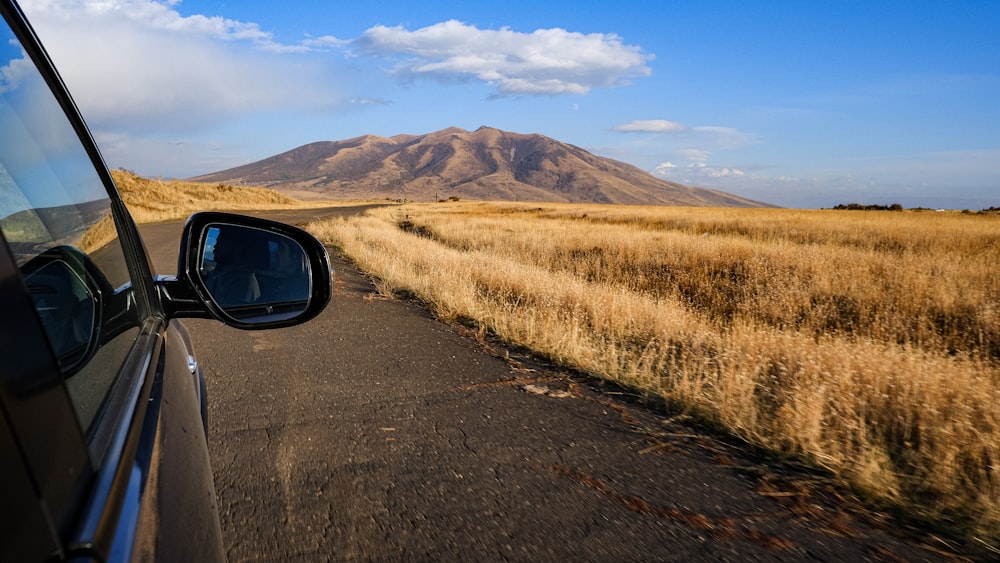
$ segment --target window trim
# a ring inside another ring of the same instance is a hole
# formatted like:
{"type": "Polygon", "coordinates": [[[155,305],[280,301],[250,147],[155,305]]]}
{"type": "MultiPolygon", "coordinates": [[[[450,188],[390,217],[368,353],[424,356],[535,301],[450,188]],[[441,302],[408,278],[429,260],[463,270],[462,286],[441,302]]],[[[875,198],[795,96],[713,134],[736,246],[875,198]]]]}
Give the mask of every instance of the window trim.
{"type": "MultiPolygon", "coordinates": [[[[163,366],[159,357],[162,353],[164,321],[151,316],[144,325],[129,358],[123,365],[118,381],[121,385],[114,397],[120,401],[113,423],[110,416],[104,416],[98,421],[108,438],[107,447],[96,466],[94,478],[77,527],[73,532],[68,544],[69,556],[94,556],[106,559],[114,542],[130,481],[136,477],[133,473],[143,432],[143,422],[146,417],[150,396],[157,372],[163,366]],[[133,377],[120,377],[127,371],[133,377]]],[[[139,467],[139,478],[144,481],[149,467],[139,467]]]]}

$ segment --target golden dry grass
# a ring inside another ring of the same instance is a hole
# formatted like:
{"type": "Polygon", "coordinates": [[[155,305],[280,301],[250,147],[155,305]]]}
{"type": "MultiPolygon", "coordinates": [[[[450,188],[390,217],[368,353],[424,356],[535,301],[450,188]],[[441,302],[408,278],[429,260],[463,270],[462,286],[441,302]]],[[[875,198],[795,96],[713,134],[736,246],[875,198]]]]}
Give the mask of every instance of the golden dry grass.
{"type": "Polygon", "coordinates": [[[1000,459],[1000,278],[1000,217],[951,214],[470,203],[413,204],[373,210],[364,216],[314,225],[313,232],[338,247],[378,278],[386,291],[406,288],[430,303],[440,316],[472,319],[504,339],[532,349],[564,365],[658,394],[674,405],[761,446],[803,457],[833,472],[873,499],[942,524],[960,526],[976,541],[996,544],[1000,538],[1000,484],[996,465],[1000,459]]]}
{"type": "Polygon", "coordinates": [[[271,190],[254,187],[240,187],[222,184],[209,184],[172,180],[147,179],[123,170],[113,170],[112,176],[134,220],[138,223],[156,222],[183,219],[195,212],[214,210],[237,211],[246,210],[315,207],[321,204],[316,202],[306,203],[271,190]]]}
{"type": "MultiPolygon", "coordinates": [[[[110,172],[117,188],[133,219],[137,224],[182,220],[199,211],[227,211],[232,212],[279,209],[298,209],[358,205],[358,201],[303,201],[266,188],[202,183],[177,180],[147,179],[125,170],[118,169],[110,172]]],[[[81,248],[88,253],[105,245],[117,236],[111,217],[106,217],[89,229],[80,242],[81,248]]]]}
{"type": "MultiPolygon", "coordinates": [[[[112,170],[111,174],[116,186],[134,221],[139,224],[183,219],[198,211],[242,211],[260,209],[304,208],[321,206],[323,202],[306,203],[271,190],[254,187],[238,187],[221,184],[214,185],[174,180],[147,179],[124,170],[112,170]]],[[[109,215],[91,227],[83,236],[79,244],[82,250],[89,253],[103,246],[118,236],[113,221],[109,215]]]]}

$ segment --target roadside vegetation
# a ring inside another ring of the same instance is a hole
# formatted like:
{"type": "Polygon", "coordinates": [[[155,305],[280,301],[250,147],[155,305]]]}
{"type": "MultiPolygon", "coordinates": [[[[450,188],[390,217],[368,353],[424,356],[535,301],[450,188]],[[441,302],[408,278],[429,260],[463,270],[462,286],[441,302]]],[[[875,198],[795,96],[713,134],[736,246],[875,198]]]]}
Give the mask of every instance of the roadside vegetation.
{"type": "Polygon", "coordinates": [[[183,219],[198,211],[214,210],[225,211],[319,207],[328,202],[304,202],[269,189],[221,184],[209,184],[176,180],[147,179],[125,170],[113,170],[111,173],[120,193],[136,223],[158,222],[183,219]]]}
{"type": "MultiPolygon", "coordinates": [[[[242,211],[272,209],[296,209],[351,204],[347,202],[305,202],[268,189],[256,187],[242,187],[220,184],[215,185],[177,180],[148,179],[125,170],[111,170],[112,178],[134,221],[138,224],[182,220],[198,211],[242,211]]],[[[92,226],[83,236],[80,242],[81,250],[92,252],[102,247],[117,236],[112,218],[108,215],[92,226]]]]}
{"type": "Polygon", "coordinates": [[[673,408],[783,455],[792,455],[826,469],[879,504],[946,529],[988,552],[1000,543],[1000,279],[1000,216],[950,213],[818,211],[457,202],[380,207],[357,217],[314,224],[310,230],[375,276],[385,294],[405,290],[425,301],[442,317],[467,322],[564,365],[661,397],[673,408]]]}

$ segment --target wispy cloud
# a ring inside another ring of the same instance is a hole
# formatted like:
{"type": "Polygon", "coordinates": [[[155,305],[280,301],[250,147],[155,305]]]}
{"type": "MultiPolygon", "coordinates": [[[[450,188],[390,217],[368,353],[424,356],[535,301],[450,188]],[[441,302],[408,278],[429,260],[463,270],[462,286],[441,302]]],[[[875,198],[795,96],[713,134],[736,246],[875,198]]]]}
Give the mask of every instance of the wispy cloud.
{"type": "Polygon", "coordinates": [[[644,139],[641,146],[643,151],[652,154],[659,153],[659,163],[652,167],[653,174],[668,179],[685,183],[700,183],[706,179],[746,176],[746,172],[740,168],[732,166],[714,166],[709,163],[714,152],[741,148],[757,143],[756,135],[725,126],[689,126],[678,122],[661,119],[633,120],[611,128],[615,131],[625,133],[642,133],[653,136],[644,139]]]}
{"type": "Polygon", "coordinates": [[[751,145],[757,142],[757,136],[751,133],[744,132],[732,127],[712,126],[698,126],[691,129],[694,136],[704,143],[712,146],[718,149],[740,148],[751,145]]]}
{"type": "Polygon", "coordinates": [[[670,161],[663,162],[655,167],[651,172],[656,176],[684,183],[698,183],[702,180],[710,178],[741,177],[747,175],[743,169],[729,166],[710,166],[707,162],[700,160],[693,160],[682,166],[677,165],[670,161]]]}
{"type": "Polygon", "coordinates": [[[701,149],[684,149],[677,151],[677,153],[687,159],[690,165],[698,167],[702,167],[706,166],[711,153],[709,150],[701,149]]]}
{"type": "Polygon", "coordinates": [[[623,132],[658,133],[675,133],[689,131],[688,127],[680,123],[659,119],[652,120],[637,120],[616,126],[612,128],[614,131],[623,132]]]}
{"type": "Polygon", "coordinates": [[[650,119],[646,120],[635,120],[611,127],[614,132],[631,133],[663,134],[673,136],[672,143],[680,139],[684,142],[692,144],[710,146],[716,148],[737,148],[756,143],[756,135],[741,131],[733,127],[717,126],[689,126],[685,124],[673,121],[661,119],[650,119]]]}
{"type": "Polygon", "coordinates": [[[538,95],[585,94],[593,89],[619,86],[628,83],[629,79],[651,75],[651,70],[646,64],[654,58],[636,46],[626,45],[621,37],[614,34],[582,34],[558,28],[536,30],[530,33],[519,32],[506,27],[497,30],[481,29],[454,19],[412,31],[400,27],[374,26],[351,44],[357,52],[364,55],[393,58],[398,62],[392,73],[405,78],[425,77],[445,81],[474,79],[488,83],[501,95],[538,95]]]}

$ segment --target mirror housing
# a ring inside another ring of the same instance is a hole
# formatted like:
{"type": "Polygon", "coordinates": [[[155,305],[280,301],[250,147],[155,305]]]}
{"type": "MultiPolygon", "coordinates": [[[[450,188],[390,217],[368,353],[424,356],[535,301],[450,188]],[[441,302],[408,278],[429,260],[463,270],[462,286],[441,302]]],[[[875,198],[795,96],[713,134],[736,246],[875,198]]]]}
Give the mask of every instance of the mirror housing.
{"type": "Polygon", "coordinates": [[[164,307],[169,318],[213,318],[239,329],[267,329],[297,325],[314,318],[325,308],[331,298],[333,273],[326,248],[307,231],[280,222],[224,212],[203,212],[191,216],[185,224],[180,245],[177,278],[159,278],[157,284],[164,307]]]}

